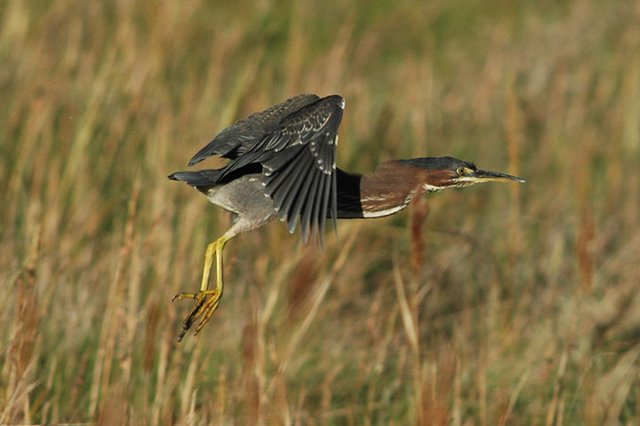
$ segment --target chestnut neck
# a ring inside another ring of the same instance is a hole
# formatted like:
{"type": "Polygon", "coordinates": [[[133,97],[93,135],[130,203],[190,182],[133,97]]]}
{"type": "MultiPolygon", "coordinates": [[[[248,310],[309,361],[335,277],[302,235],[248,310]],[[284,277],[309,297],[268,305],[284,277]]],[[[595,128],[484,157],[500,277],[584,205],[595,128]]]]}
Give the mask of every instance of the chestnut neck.
{"type": "Polygon", "coordinates": [[[424,173],[420,168],[400,166],[397,161],[390,161],[380,165],[374,172],[363,175],[352,174],[337,168],[337,196],[338,218],[344,219],[351,218],[371,218],[388,216],[405,208],[415,196],[423,192],[421,181],[424,173]]]}

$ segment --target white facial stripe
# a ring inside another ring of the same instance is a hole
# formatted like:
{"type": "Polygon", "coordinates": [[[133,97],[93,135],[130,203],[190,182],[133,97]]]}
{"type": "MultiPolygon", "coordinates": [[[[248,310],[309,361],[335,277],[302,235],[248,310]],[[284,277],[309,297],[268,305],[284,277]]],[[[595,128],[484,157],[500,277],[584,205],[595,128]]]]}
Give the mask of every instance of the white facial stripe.
{"type": "Polygon", "coordinates": [[[435,192],[441,190],[442,188],[435,186],[427,184],[424,184],[423,187],[424,191],[427,192],[435,192]]]}

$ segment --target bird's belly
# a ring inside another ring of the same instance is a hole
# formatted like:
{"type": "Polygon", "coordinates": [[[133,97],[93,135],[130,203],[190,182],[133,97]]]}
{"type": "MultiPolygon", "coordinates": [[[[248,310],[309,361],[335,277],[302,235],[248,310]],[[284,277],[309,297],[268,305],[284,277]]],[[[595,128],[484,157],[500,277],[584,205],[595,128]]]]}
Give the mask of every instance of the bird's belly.
{"type": "Polygon", "coordinates": [[[236,214],[238,216],[237,220],[246,222],[248,228],[254,229],[272,220],[276,217],[276,213],[272,199],[268,196],[265,193],[260,174],[253,174],[244,176],[231,182],[211,188],[206,194],[209,201],[214,204],[236,214]]]}

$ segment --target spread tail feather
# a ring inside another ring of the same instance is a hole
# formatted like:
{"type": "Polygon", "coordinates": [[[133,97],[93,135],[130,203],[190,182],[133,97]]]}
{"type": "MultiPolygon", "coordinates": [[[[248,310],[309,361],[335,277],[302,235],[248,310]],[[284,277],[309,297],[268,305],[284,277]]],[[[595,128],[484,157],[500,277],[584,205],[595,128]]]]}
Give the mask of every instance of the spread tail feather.
{"type": "Polygon", "coordinates": [[[221,176],[221,170],[201,170],[197,171],[187,171],[175,172],[168,176],[169,179],[178,181],[182,181],[196,188],[206,187],[210,187],[218,184],[218,180],[221,176]]]}

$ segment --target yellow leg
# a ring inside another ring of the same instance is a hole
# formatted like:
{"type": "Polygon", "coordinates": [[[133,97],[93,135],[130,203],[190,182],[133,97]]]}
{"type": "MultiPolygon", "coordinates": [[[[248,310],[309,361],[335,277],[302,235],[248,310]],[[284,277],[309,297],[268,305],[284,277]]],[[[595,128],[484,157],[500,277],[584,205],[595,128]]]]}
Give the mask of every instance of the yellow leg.
{"type": "Polygon", "coordinates": [[[200,319],[194,334],[198,333],[210,319],[218,306],[223,292],[223,247],[230,238],[225,235],[213,242],[207,245],[201,285],[200,291],[196,293],[181,293],[174,296],[173,301],[184,299],[193,299],[196,305],[186,318],[183,323],[182,329],[177,340],[180,342],[186,333],[197,319],[200,319]],[[209,283],[210,271],[212,266],[214,253],[216,256],[216,286],[212,291],[208,287],[209,283]]]}

